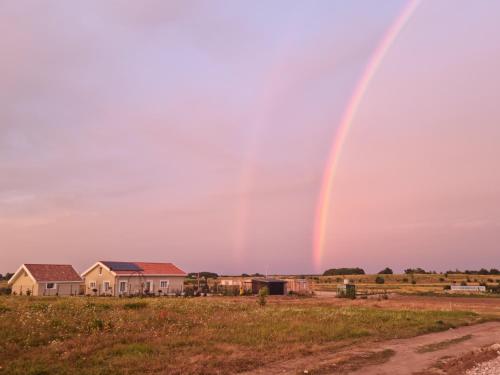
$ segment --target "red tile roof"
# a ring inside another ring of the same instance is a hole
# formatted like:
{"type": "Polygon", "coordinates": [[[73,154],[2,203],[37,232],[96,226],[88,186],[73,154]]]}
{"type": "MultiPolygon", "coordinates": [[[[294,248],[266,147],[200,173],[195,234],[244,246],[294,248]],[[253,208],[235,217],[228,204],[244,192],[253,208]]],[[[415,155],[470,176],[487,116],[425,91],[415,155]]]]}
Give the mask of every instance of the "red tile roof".
{"type": "Polygon", "coordinates": [[[25,264],[24,266],[28,269],[29,273],[34,277],[36,281],[82,281],[81,277],[78,274],[71,265],[65,265],[43,264],[25,264]]]}
{"type": "Polygon", "coordinates": [[[134,265],[141,269],[141,271],[121,270],[113,270],[116,274],[121,275],[172,275],[185,276],[187,273],[171,263],[164,263],[142,262],[127,262],[134,265]]]}

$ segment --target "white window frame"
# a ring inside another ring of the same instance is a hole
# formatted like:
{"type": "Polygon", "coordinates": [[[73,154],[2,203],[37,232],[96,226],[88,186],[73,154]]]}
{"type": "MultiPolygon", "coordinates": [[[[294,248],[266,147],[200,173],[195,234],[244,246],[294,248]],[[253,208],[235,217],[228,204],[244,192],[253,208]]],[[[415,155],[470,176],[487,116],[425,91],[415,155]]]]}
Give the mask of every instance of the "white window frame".
{"type": "Polygon", "coordinates": [[[149,293],[152,293],[154,290],[154,284],[153,280],[146,280],[144,290],[145,291],[149,293]],[[149,282],[150,287],[149,288],[148,290],[146,287],[149,282]]]}
{"type": "Polygon", "coordinates": [[[127,292],[127,290],[128,282],[125,280],[120,280],[118,284],[119,286],[119,293],[123,293],[122,294],[127,292]],[[121,286],[124,285],[124,289],[122,290],[121,286]]]}
{"type": "Polygon", "coordinates": [[[164,289],[168,289],[169,288],[169,284],[170,284],[169,280],[160,280],[160,288],[163,292],[164,289]],[[166,283],[166,286],[162,286],[163,283],[166,283]]]}
{"type": "Polygon", "coordinates": [[[103,284],[103,288],[104,292],[107,292],[111,290],[111,283],[108,281],[104,281],[103,284]]]}
{"type": "Polygon", "coordinates": [[[44,286],[46,286],[46,290],[55,290],[57,288],[57,284],[55,283],[49,282],[44,286]],[[52,284],[52,287],[50,288],[49,289],[49,284],[52,284]]]}
{"type": "Polygon", "coordinates": [[[101,265],[98,270],[98,276],[102,276],[103,267],[101,265]]]}
{"type": "Polygon", "coordinates": [[[89,288],[92,289],[96,289],[97,287],[96,281],[90,281],[89,284],[89,288]]]}

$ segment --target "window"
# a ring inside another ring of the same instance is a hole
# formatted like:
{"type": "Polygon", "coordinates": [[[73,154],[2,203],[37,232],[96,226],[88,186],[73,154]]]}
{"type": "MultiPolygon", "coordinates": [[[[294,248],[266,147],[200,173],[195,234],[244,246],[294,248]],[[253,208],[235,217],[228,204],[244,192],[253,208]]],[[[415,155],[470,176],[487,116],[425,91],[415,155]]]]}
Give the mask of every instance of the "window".
{"type": "Polygon", "coordinates": [[[125,281],[120,281],[119,284],[119,289],[120,293],[122,293],[126,292],[126,290],[127,282],[125,281]]]}
{"type": "Polygon", "coordinates": [[[106,292],[110,290],[110,283],[109,281],[105,281],[103,285],[104,285],[104,291],[106,292]]]}
{"type": "Polygon", "coordinates": [[[163,289],[168,289],[169,285],[169,281],[167,280],[161,280],[160,283],[160,288],[163,289]]]}
{"type": "Polygon", "coordinates": [[[96,283],[95,281],[91,281],[89,284],[90,289],[96,289],[96,283]]]}
{"type": "Polygon", "coordinates": [[[146,281],[145,286],[145,291],[148,292],[152,292],[153,290],[153,282],[151,281],[146,281]]]}
{"type": "Polygon", "coordinates": [[[55,289],[56,285],[55,283],[47,283],[46,285],[46,289],[55,289]]]}
{"type": "Polygon", "coordinates": [[[99,267],[99,276],[103,275],[102,274],[102,267],[99,267]]]}

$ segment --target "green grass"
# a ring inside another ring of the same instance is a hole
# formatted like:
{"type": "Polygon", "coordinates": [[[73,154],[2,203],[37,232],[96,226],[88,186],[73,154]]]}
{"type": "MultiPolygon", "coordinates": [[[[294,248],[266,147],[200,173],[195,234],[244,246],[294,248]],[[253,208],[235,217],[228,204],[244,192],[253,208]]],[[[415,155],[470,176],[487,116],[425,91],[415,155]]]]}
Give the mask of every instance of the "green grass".
{"type": "Polygon", "coordinates": [[[137,373],[202,374],[228,374],[261,366],[273,360],[290,358],[310,353],[313,347],[326,349],[359,341],[408,337],[481,321],[482,317],[472,312],[389,310],[368,307],[338,306],[312,301],[305,303],[300,301],[274,303],[272,297],[266,307],[259,307],[256,299],[243,297],[238,300],[219,298],[178,299],[172,298],[141,299],[26,297],[0,297],[0,368],[0,374],[133,374],[137,373]]]}

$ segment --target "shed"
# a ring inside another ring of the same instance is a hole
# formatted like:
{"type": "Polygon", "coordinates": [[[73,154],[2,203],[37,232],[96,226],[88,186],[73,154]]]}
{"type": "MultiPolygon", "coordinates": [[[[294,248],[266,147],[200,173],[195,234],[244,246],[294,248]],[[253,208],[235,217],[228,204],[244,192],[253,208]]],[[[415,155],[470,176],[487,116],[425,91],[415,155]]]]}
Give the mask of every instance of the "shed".
{"type": "Polygon", "coordinates": [[[348,298],[355,299],[356,297],[356,287],[350,280],[346,279],[344,279],[344,281],[343,285],[338,285],[337,288],[337,297],[342,298],[348,298]]]}
{"type": "Polygon", "coordinates": [[[286,281],[284,280],[264,278],[253,278],[252,281],[252,293],[257,294],[261,288],[267,287],[270,295],[286,295],[286,281]]]}

